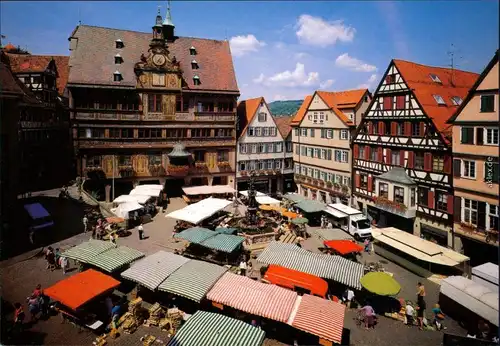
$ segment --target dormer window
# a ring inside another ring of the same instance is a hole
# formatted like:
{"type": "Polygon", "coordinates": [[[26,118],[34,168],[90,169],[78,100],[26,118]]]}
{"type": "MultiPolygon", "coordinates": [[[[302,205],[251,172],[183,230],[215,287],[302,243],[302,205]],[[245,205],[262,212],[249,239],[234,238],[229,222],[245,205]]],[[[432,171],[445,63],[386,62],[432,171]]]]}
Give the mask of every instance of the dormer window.
{"type": "Polygon", "coordinates": [[[434,74],[431,74],[429,75],[433,82],[437,83],[442,84],[442,82],[438,76],[434,74]]]}
{"type": "Polygon", "coordinates": [[[119,55],[121,54],[116,54],[114,58],[115,60],[115,64],[119,64],[123,63],[123,60],[121,56],[119,55]]]}
{"type": "Polygon", "coordinates": [[[201,84],[199,76],[195,75],[193,78],[193,81],[194,85],[199,85],[201,84]]]}
{"type": "Polygon", "coordinates": [[[118,49],[120,49],[124,47],[124,44],[122,40],[121,39],[117,39],[116,41],[115,39],[115,47],[118,49]]]}
{"type": "Polygon", "coordinates": [[[119,82],[123,79],[121,73],[119,71],[115,71],[113,75],[114,79],[114,82],[119,82]]]}
{"type": "Polygon", "coordinates": [[[439,95],[433,95],[433,96],[435,100],[438,104],[439,105],[446,105],[446,103],[443,98],[439,95]]]}
{"type": "Polygon", "coordinates": [[[452,98],[451,96],[451,100],[453,104],[454,105],[459,106],[463,102],[462,98],[457,96],[453,96],[452,98]]]}
{"type": "Polygon", "coordinates": [[[197,55],[197,54],[196,50],[194,46],[190,46],[192,47],[188,50],[190,50],[190,55],[195,56],[193,55],[197,55]]]}
{"type": "Polygon", "coordinates": [[[196,60],[192,60],[191,65],[193,70],[194,69],[198,69],[199,67],[199,66],[196,60]]]}

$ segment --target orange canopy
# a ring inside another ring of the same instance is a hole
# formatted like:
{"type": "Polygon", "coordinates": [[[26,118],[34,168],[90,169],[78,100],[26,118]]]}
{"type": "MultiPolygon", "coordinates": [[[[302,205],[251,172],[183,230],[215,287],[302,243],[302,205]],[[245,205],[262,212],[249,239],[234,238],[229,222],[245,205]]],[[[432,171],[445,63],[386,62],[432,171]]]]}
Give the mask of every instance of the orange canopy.
{"type": "Polygon", "coordinates": [[[125,219],[120,217],[110,217],[106,218],[106,220],[108,223],[120,223],[125,222],[125,219]]]}
{"type": "Polygon", "coordinates": [[[44,290],[45,294],[54,300],[59,302],[64,305],[73,310],[77,309],[92,299],[120,285],[120,282],[109,276],[95,270],[91,269],[74,275],[66,279],[60,281],[54,285],[44,290]]]}
{"type": "Polygon", "coordinates": [[[287,217],[291,219],[298,217],[298,214],[292,212],[286,211],[287,212],[283,212],[282,215],[285,217],[287,217]]]}
{"type": "Polygon", "coordinates": [[[363,247],[350,240],[329,240],[327,241],[323,241],[325,246],[334,250],[340,254],[345,255],[356,252],[361,252],[363,251],[363,247]]]}

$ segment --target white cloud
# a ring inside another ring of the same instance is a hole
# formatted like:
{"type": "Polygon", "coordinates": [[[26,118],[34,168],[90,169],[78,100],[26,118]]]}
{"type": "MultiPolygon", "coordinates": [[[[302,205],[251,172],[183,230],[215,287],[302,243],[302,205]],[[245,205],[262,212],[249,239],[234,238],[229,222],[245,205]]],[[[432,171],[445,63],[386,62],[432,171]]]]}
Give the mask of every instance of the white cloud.
{"type": "Polygon", "coordinates": [[[275,48],[279,49],[283,49],[285,46],[286,45],[282,42],[279,42],[275,43],[275,48]]]}
{"type": "Polygon", "coordinates": [[[324,47],[335,44],[337,41],[346,42],[351,42],[354,38],[356,31],[353,27],[344,25],[343,21],[326,21],[321,18],[308,15],[302,15],[298,18],[296,35],[301,43],[317,46],[324,47]]]}
{"type": "Polygon", "coordinates": [[[359,85],[358,88],[363,89],[373,89],[374,86],[378,79],[378,75],[373,73],[365,83],[359,85]]]}
{"type": "Polygon", "coordinates": [[[321,89],[325,89],[328,88],[332,86],[335,80],[331,79],[327,79],[329,80],[323,81],[322,84],[321,82],[319,86],[321,89]]]}
{"type": "Polygon", "coordinates": [[[233,56],[242,56],[250,52],[255,52],[259,50],[259,48],[265,46],[266,44],[265,42],[257,40],[256,36],[250,34],[246,36],[240,35],[242,36],[235,36],[230,39],[229,44],[230,42],[231,51],[233,56]]]}
{"type": "Polygon", "coordinates": [[[272,76],[267,78],[262,74],[257,78],[253,81],[258,84],[262,84],[266,86],[276,86],[291,87],[308,86],[319,85],[319,72],[312,72],[306,73],[304,64],[300,63],[297,63],[294,71],[287,70],[276,74],[272,76]]]}
{"type": "Polygon", "coordinates": [[[336,58],[335,64],[340,67],[348,69],[353,71],[366,72],[372,72],[377,71],[377,67],[364,62],[363,61],[353,57],[349,57],[348,53],[344,53],[336,58]]]}

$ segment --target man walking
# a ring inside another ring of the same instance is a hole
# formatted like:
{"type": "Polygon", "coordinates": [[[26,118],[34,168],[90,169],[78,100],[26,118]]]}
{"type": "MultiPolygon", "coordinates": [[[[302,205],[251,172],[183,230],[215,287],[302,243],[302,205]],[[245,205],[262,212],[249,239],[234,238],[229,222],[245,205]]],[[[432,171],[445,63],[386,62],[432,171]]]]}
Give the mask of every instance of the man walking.
{"type": "Polygon", "coordinates": [[[138,228],[139,240],[143,240],[143,237],[144,231],[142,223],[138,226],[138,228]]]}
{"type": "Polygon", "coordinates": [[[85,234],[88,230],[88,219],[86,215],[85,214],[83,218],[82,222],[83,221],[84,228],[84,232],[85,234]]]}
{"type": "Polygon", "coordinates": [[[240,273],[242,276],[246,276],[247,264],[245,260],[243,259],[242,259],[239,266],[240,268],[240,273]]]}

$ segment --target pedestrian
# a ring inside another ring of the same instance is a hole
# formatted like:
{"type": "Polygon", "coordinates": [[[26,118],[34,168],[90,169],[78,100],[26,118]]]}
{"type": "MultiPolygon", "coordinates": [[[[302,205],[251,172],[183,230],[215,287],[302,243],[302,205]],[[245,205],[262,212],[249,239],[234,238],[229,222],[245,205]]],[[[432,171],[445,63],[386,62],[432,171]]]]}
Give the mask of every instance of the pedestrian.
{"type": "Polygon", "coordinates": [[[18,302],[17,301],[14,305],[15,309],[14,316],[14,325],[13,330],[17,332],[18,331],[22,331],[23,329],[23,323],[25,318],[25,314],[22,305],[18,302]]]}
{"type": "Polygon", "coordinates": [[[39,303],[39,299],[33,295],[28,298],[28,309],[30,313],[31,318],[30,322],[32,322],[36,321],[37,317],[38,312],[39,314],[40,308],[39,303]]]}
{"type": "Polygon", "coordinates": [[[88,230],[88,219],[86,215],[84,215],[82,220],[84,227],[84,232],[85,234],[88,230]]]}
{"type": "Polygon", "coordinates": [[[115,245],[117,245],[117,243],[118,235],[116,234],[111,233],[109,236],[110,242],[115,245]]]}
{"type": "Polygon", "coordinates": [[[327,227],[328,229],[332,229],[333,227],[333,225],[331,221],[329,221],[327,227]]]}
{"type": "Polygon", "coordinates": [[[60,249],[58,248],[56,248],[55,253],[55,264],[56,268],[60,267],[59,261],[61,256],[60,249]]]}
{"type": "Polygon", "coordinates": [[[433,309],[432,310],[432,311],[434,315],[434,320],[433,322],[437,329],[438,330],[446,329],[447,328],[443,326],[442,321],[444,320],[445,316],[441,309],[439,304],[435,304],[433,309]]]}
{"type": "Polygon", "coordinates": [[[374,327],[375,319],[375,312],[372,306],[367,302],[365,306],[363,306],[360,310],[364,315],[364,319],[365,329],[367,329],[370,327],[374,327]]]}
{"type": "Polygon", "coordinates": [[[407,301],[405,309],[406,322],[407,326],[411,326],[414,325],[414,316],[415,310],[413,307],[411,302],[409,301],[407,301]]]}
{"type": "Polygon", "coordinates": [[[94,226],[92,226],[92,232],[91,237],[92,239],[96,239],[96,227],[94,226]]]}
{"type": "Polygon", "coordinates": [[[345,304],[347,309],[350,309],[351,303],[353,300],[355,296],[354,293],[351,288],[348,287],[344,292],[343,297],[342,295],[342,300],[345,304]]]}
{"type": "Polygon", "coordinates": [[[112,299],[109,295],[107,298],[106,296],[105,302],[109,316],[110,317],[112,317],[112,313],[113,305],[112,299]]]}
{"type": "Polygon", "coordinates": [[[240,275],[245,276],[246,276],[247,263],[246,262],[244,259],[242,259],[239,266],[240,270],[240,275]]]}
{"type": "Polygon", "coordinates": [[[367,239],[369,238],[365,239],[364,244],[364,251],[368,253],[371,253],[371,243],[369,239],[367,239]]]}
{"type": "Polygon", "coordinates": [[[32,296],[37,297],[37,298],[43,294],[43,291],[41,287],[41,284],[37,284],[37,285],[34,290],[32,294],[32,296]]]}
{"type": "Polygon", "coordinates": [[[63,256],[60,259],[60,265],[64,276],[66,273],[69,268],[69,261],[67,257],[63,256]]]}
{"type": "Polygon", "coordinates": [[[41,311],[43,317],[47,317],[49,316],[49,312],[50,298],[43,293],[43,290],[41,294],[39,297],[39,307],[41,311]]]}
{"type": "Polygon", "coordinates": [[[144,232],[143,225],[142,222],[138,227],[139,240],[143,240],[144,236],[144,232]]]}
{"type": "Polygon", "coordinates": [[[419,299],[417,302],[417,317],[420,331],[421,330],[423,330],[424,326],[424,321],[423,323],[426,306],[426,304],[424,299],[419,299]]]}
{"type": "Polygon", "coordinates": [[[52,272],[55,268],[55,256],[54,251],[52,247],[48,247],[48,249],[46,254],[47,268],[45,269],[50,269],[52,272]]]}
{"type": "Polygon", "coordinates": [[[120,316],[121,306],[117,303],[112,309],[111,313],[112,317],[112,319],[111,317],[113,329],[116,329],[117,327],[117,321],[118,321],[120,316]]]}

